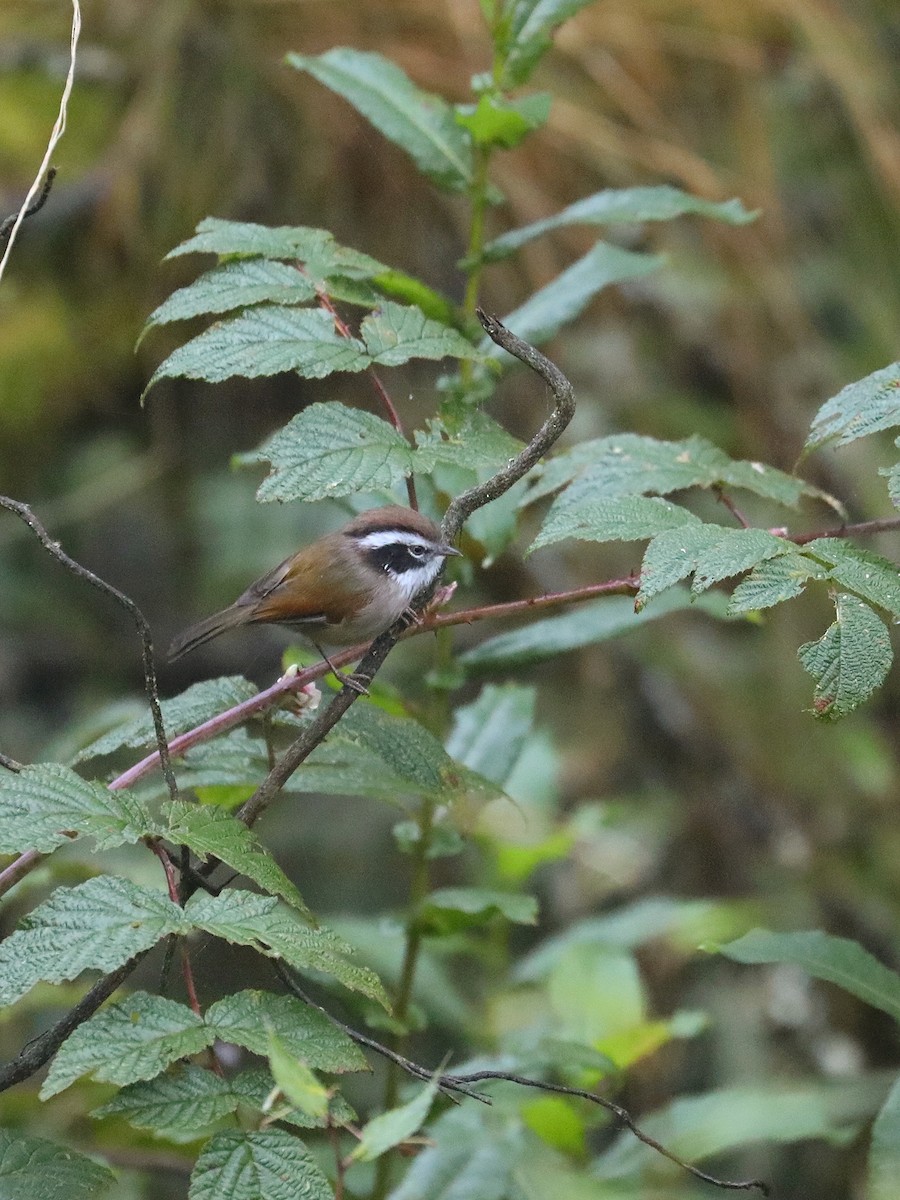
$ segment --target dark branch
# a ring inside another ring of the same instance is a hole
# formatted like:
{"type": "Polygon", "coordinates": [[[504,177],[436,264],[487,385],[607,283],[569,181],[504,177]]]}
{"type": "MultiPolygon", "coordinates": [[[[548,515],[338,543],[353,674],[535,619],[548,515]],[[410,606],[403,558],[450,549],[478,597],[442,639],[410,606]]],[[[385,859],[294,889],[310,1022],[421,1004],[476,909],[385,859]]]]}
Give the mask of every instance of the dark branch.
{"type": "MultiPolygon", "coordinates": [[[[23,220],[35,215],[45,204],[49,196],[57,171],[56,167],[51,167],[48,171],[39,196],[23,214],[23,220]]],[[[6,241],[18,218],[18,213],[13,213],[0,224],[0,246],[6,241]]]]}
{"type": "Polygon", "coordinates": [[[0,766],[12,772],[18,772],[22,770],[22,764],[21,764],[12,758],[0,752],[0,766]]]}
{"type": "Polygon", "coordinates": [[[477,314],[487,334],[496,344],[521,361],[545,380],[555,399],[554,411],[524,449],[501,471],[488,480],[466,491],[452,501],[445,514],[442,524],[442,535],[445,541],[454,542],[468,517],[475,511],[504,494],[536,464],[555,444],[571,420],[575,410],[574,388],[563,373],[544,355],[509,331],[497,318],[478,309],[477,314]]]}
{"type": "Polygon", "coordinates": [[[157,746],[162,770],[172,801],[178,798],[177,786],[170,760],[168,745],[159,700],[150,627],[142,612],[132,599],[76,561],[63,551],[58,541],[53,540],[28,505],[0,495],[0,506],[20,517],[32,531],[47,551],[72,573],[112,598],[130,614],[141,639],[145,687],[151,709],[157,746]]]}

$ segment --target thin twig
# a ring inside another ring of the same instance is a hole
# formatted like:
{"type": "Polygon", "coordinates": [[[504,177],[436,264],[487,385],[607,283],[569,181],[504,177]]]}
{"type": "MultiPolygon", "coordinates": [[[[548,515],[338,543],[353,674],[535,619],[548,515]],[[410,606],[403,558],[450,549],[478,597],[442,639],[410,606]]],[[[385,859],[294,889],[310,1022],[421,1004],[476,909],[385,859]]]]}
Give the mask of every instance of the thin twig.
{"type": "Polygon", "coordinates": [[[713,489],[717,499],[732,514],[739,525],[743,528],[749,528],[750,524],[742,512],[738,509],[730,495],[720,485],[716,485],[713,489]]]}
{"type": "Polygon", "coordinates": [[[797,545],[805,545],[817,539],[832,538],[840,538],[849,535],[864,535],[900,529],[900,516],[875,519],[856,523],[845,523],[835,528],[796,535],[788,535],[787,539],[797,545]]]}
{"type": "Polygon", "coordinates": [[[466,491],[452,501],[445,514],[442,524],[442,536],[446,542],[454,542],[467,519],[472,513],[505,493],[546,455],[567,427],[575,411],[575,397],[572,385],[559,368],[535,348],[512,333],[495,317],[477,308],[478,318],[491,340],[518,359],[544,379],[553,394],[555,402],[554,410],[537,433],[523,450],[508,463],[506,467],[488,480],[466,491]]]}
{"type": "Polygon", "coordinates": [[[19,772],[23,769],[23,765],[16,760],[0,752],[0,766],[12,772],[19,772]]]}
{"type": "Polygon", "coordinates": [[[641,1130],[627,1110],[607,1099],[587,1090],[547,1082],[507,1072],[486,1070],[472,1073],[441,1075],[440,1080],[456,1083],[470,1083],[486,1081],[505,1081],[554,1093],[576,1097],[598,1105],[608,1111],[641,1142],[696,1178],[721,1189],[737,1191],[758,1190],[765,1196],[769,1196],[769,1187],[764,1181],[756,1179],[737,1181],[724,1180],[700,1170],[681,1158],[647,1133],[641,1130]]]}
{"type": "MultiPolygon", "coordinates": [[[[279,960],[272,960],[273,969],[291,993],[305,1004],[321,1013],[331,1024],[358,1045],[371,1050],[414,1077],[429,1082],[435,1076],[433,1072],[398,1053],[382,1043],[344,1023],[312,999],[299,984],[294,973],[279,960]]],[[[446,1094],[457,1094],[466,1096],[489,1106],[493,1103],[490,1098],[462,1084],[441,1083],[437,1086],[446,1094]]]]}
{"type": "MultiPolygon", "coordinates": [[[[42,209],[48,198],[57,173],[56,167],[50,167],[38,197],[22,214],[22,220],[30,218],[42,209]]],[[[0,224],[0,245],[4,242],[13,228],[18,214],[14,212],[0,224]]]]}
{"type": "Polygon", "coordinates": [[[51,158],[56,147],[65,132],[68,104],[74,81],[78,39],[81,31],[81,13],[79,0],[72,0],[73,13],[70,40],[70,62],[56,120],[43,158],[34,180],[26,196],[9,233],[6,249],[0,262],[0,280],[3,275],[11,254],[18,231],[42,186],[48,171],[51,158]]]}
{"type": "Polygon", "coordinates": [[[137,604],[125,594],[70,557],[61,547],[59,542],[52,539],[28,505],[0,495],[0,506],[20,517],[32,531],[47,551],[72,573],[112,598],[129,613],[141,639],[145,687],[151,710],[158,752],[163,773],[172,802],[178,801],[177,785],[170,761],[168,745],[159,699],[150,626],[137,604]]]}

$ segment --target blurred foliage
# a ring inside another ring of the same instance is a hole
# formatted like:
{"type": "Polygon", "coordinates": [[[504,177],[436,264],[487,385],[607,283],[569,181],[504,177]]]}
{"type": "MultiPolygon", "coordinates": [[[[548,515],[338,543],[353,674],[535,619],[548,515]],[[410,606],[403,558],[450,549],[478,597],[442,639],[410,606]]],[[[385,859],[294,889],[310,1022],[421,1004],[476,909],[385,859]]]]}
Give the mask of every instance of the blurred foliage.
{"type": "MultiPolygon", "coordinates": [[[[365,385],[350,378],[317,386],[284,377],[217,387],[163,380],[143,411],[136,398],[172,342],[163,331],[132,351],[146,316],[191,273],[182,261],[159,262],[204,216],[329,227],[338,239],[459,298],[467,219],[343,103],[282,63],[288,50],[314,55],[338,43],[382,52],[428,89],[462,96],[470,76],[488,65],[477,0],[360,0],[338,6],[314,0],[86,0],[79,74],[50,202],[23,230],[0,294],[0,489],[30,501],[71,553],[134,597],[150,617],[160,641],[330,523],[327,513],[254,504],[255,477],[228,467],[311,399],[367,400],[365,385]]],[[[563,27],[534,81],[555,96],[547,127],[495,163],[506,203],[488,213],[489,235],[541,218],[602,187],[669,182],[716,201],[735,195],[762,215],[743,229],[692,219],[626,231],[623,246],[667,254],[668,269],[603,295],[553,349],[580,395],[573,442],[624,430],[674,439],[700,433],[737,456],[792,467],[814,410],[841,386],[897,358],[900,280],[900,17],[892,0],[600,0],[563,27]]],[[[855,939],[898,966],[897,672],[871,706],[835,729],[814,724],[794,648],[825,628],[825,605],[811,598],[755,626],[713,623],[695,609],[648,623],[637,634],[532,669],[540,688],[539,728],[516,800],[535,814],[527,837],[511,835],[495,866],[499,879],[536,866],[544,930],[650,893],[737,900],[764,911],[767,924],[820,925],[855,939]],[[541,825],[541,779],[569,817],[541,825]]],[[[642,1111],[685,1091],[817,1070],[839,1082],[895,1060],[895,1034],[878,1013],[778,968],[767,974],[689,959],[668,941],[640,949],[641,976],[655,1012],[702,1009],[710,1015],[699,1055],[675,1040],[656,1056],[610,1044],[630,1062],[626,1102],[642,1111]]],[[[51,754],[60,729],[141,688],[137,646],[121,615],[67,577],[6,516],[0,524],[0,749],[22,760],[51,754]]],[[[39,162],[65,73],[69,8],[56,0],[6,0],[0,12],[0,214],[17,206],[39,162]]],[[[403,902],[402,871],[366,870],[389,854],[391,816],[360,801],[303,804],[273,820],[283,862],[302,865],[304,898],[319,910],[379,913],[403,902]]],[[[636,567],[633,548],[580,546],[506,555],[474,580],[465,603],[509,599],[620,574],[636,567]]],[[[830,1198],[858,1194],[863,1164],[854,1152],[816,1143],[748,1150],[739,1167],[830,1198]]],[[[592,243],[592,231],[565,227],[485,273],[485,307],[509,312],[592,243]]],[[[814,482],[845,499],[855,521],[889,512],[877,468],[893,462],[886,438],[817,456],[814,482]]],[[[261,636],[164,673],[166,691],[224,669],[271,677],[276,643],[261,636]]],[[[28,1091],[0,1098],[0,1117],[53,1138],[79,1118],[72,1101],[32,1111],[28,1091]]],[[[547,998],[513,991],[496,1001],[490,1033],[537,1035],[533,1016],[547,998]]],[[[494,415],[517,436],[527,436],[545,412],[541,390],[525,384],[494,406],[494,415]]],[[[444,1000],[451,1028],[465,1024],[463,1004],[435,961],[425,985],[444,1000]]],[[[424,708],[421,657],[404,648],[390,669],[424,708]]],[[[409,421],[430,410],[431,373],[408,369],[409,421]]],[[[157,1197],[181,1196],[175,1156],[160,1156],[157,1197]]],[[[584,1130],[561,1125],[558,1144],[578,1145],[584,1130]]],[[[514,815],[491,811],[492,828],[510,830],[514,815]]],[[[20,1029],[2,1031],[7,1053],[24,1040],[20,1029]]],[[[549,1126],[555,1113],[533,1109],[529,1121],[549,1126]]]]}

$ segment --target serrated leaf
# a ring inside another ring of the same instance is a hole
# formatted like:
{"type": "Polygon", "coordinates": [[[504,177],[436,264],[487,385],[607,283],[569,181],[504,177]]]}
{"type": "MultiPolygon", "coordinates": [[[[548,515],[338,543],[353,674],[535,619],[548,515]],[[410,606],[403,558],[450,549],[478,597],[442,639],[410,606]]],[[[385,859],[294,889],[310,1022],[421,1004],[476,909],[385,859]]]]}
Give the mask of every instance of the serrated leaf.
{"type": "Polygon", "coordinates": [[[154,946],[159,939],[181,928],[181,910],[162,893],[143,888],[123,878],[103,875],[71,888],[57,888],[0,946],[0,1005],[13,1003],[40,981],[56,983],[75,978],[85,970],[113,971],[135,955],[154,946]]]}
{"type": "Polygon", "coordinates": [[[474,701],[456,709],[447,743],[447,751],[453,758],[502,786],[506,781],[518,760],[533,729],[536,689],[513,684],[499,686],[488,684],[474,701]]]}
{"type": "Polygon", "coordinates": [[[342,337],[335,329],[333,318],[321,309],[290,308],[283,305],[264,304],[217,322],[208,329],[176,349],[155,371],[144,391],[144,397],[162,378],[185,378],[219,382],[235,377],[260,378],[294,371],[304,378],[321,379],[336,372],[359,372],[370,366],[370,358],[358,339],[342,337]]]}
{"type": "Polygon", "coordinates": [[[523,449],[523,444],[485,413],[477,409],[468,411],[462,419],[456,420],[449,417],[429,421],[427,431],[416,431],[415,470],[419,473],[430,473],[438,464],[480,471],[496,472],[523,449]]]}
{"type": "Polygon", "coordinates": [[[375,311],[364,318],[360,328],[360,334],[373,363],[385,366],[397,366],[414,359],[441,359],[447,357],[471,359],[479,356],[475,347],[455,329],[442,322],[430,319],[417,307],[401,305],[392,301],[383,301],[375,311]]]}
{"type": "Polygon", "coordinates": [[[170,259],[194,253],[212,253],[224,258],[267,258],[277,260],[298,260],[313,268],[313,275],[340,273],[352,277],[369,278],[385,269],[384,265],[359,252],[339,246],[330,231],[312,227],[275,227],[246,222],[239,222],[209,217],[199,222],[194,235],[168,253],[166,258],[170,259]]]}
{"type": "Polygon", "coordinates": [[[284,1131],[272,1128],[253,1132],[230,1132],[217,1134],[206,1144],[194,1168],[189,1191],[189,1200],[299,1200],[333,1200],[333,1192],[328,1182],[300,1140],[284,1131]]]}
{"type": "Polygon", "coordinates": [[[896,1200],[897,1181],[900,1176],[900,1079],[893,1085],[873,1125],[868,1160],[868,1187],[866,1191],[867,1200],[896,1200]]]}
{"type": "MultiPolygon", "coordinates": [[[[594,247],[544,287],[535,292],[526,302],[503,319],[504,325],[521,338],[534,345],[545,342],[581,313],[592,298],[607,286],[646,276],[664,265],[661,257],[633,252],[599,241],[594,247]]],[[[508,364],[513,359],[486,337],[479,348],[487,357],[503,359],[508,364]]]]}
{"type": "Polygon", "coordinates": [[[797,650],[801,663],[816,681],[814,697],[814,714],[821,719],[836,719],[851,712],[867,699],[882,683],[892,663],[893,655],[888,631],[880,618],[869,605],[855,596],[840,592],[835,598],[836,620],[818,641],[804,644],[797,650]]]}
{"type": "Polygon", "coordinates": [[[67,833],[94,837],[98,850],[136,841],[152,827],[150,814],[139,799],[127,791],[110,791],[100,783],[84,780],[66,767],[52,762],[24,767],[19,773],[0,772],[0,853],[14,853],[27,849],[47,853],[69,840],[67,833]]]}
{"type": "Polygon", "coordinates": [[[796,551],[759,563],[735,589],[728,604],[728,614],[735,614],[768,608],[800,595],[810,580],[823,580],[828,578],[827,570],[800,552],[796,551]]]}
{"type": "Polygon", "coordinates": [[[537,923],[538,908],[536,898],[520,893],[502,892],[494,889],[450,887],[434,891],[426,896],[418,907],[417,922],[428,933],[435,932],[440,936],[484,925],[500,916],[514,924],[533,925],[537,923]]]}
{"type": "Polygon", "coordinates": [[[359,1143],[350,1154],[352,1159],[364,1162],[372,1161],[396,1146],[406,1141],[415,1134],[427,1118],[438,1089],[436,1080],[432,1080],[421,1089],[412,1101],[380,1114],[367,1123],[362,1129],[359,1143]]]}
{"type": "Polygon", "coordinates": [[[425,284],[421,280],[402,271],[394,269],[385,269],[372,278],[373,285],[382,293],[416,307],[428,317],[450,327],[459,320],[456,307],[448,297],[425,284]]]}
{"type": "Polygon", "coordinates": [[[296,415],[258,450],[245,458],[256,461],[269,461],[271,472],[258,489],[257,498],[263,501],[316,500],[347,495],[360,491],[391,488],[413,471],[413,450],[400,432],[380,417],[333,402],[313,404],[296,415]]]}
{"type": "Polygon", "coordinates": [[[186,845],[204,860],[215,857],[256,883],[267,892],[280,896],[310,918],[310,914],[297,888],[281,869],[268,851],[249,828],[219,808],[178,802],[167,806],[165,812],[169,823],[159,830],[167,840],[177,845],[186,845]]]}
{"type": "Polygon", "coordinates": [[[648,607],[636,612],[632,598],[615,596],[576,606],[570,612],[536,621],[488,640],[461,655],[460,660],[467,671],[494,670],[498,668],[516,667],[555,658],[560,654],[612,639],[675,611],[698,606],[713,616],[722,617],[724,607],[712,596],[707,604],[702,596],[699,601],[686,589],[672,588],[648,607]]]}
{"type": "Polygon", "coordinates": [[[690,575],[694,575],[692,590],[699,593],[713,583],[743,572],[761,561],[791,551],[792,544],[761,529],[736,529],[699,522],[661,533],[651,541],[645,553],[641,570],[641,587],[635,603],[638,611],[654,596],[690,575]]]}
{"type": "Polygon", "coordinates": [[[345,716],[326,741],[318,747],[293,778],[291,785],[309,791],[368,796],[397,804],[407,796],[428,797],[445,804],[464,803],[479,804],[503,795],[502,791],[486,779],[453,760],[434,736],[414,719],[390,714],[370,704],[357,704],[345,716]]]}
{"type": "Polygon", "coordinates": [[[315,283],[295,267],[280,262],[263,259],[248,259],[224,264],[203,274],[193,283],[176,291],[149,316],[147,326],[155,326],[205,315],[220,314],[267,302],[287,306],[307,303],[316,296],[315,283]]]}
{"type": "Polygon", "coordinates": [[[664,441],[635,434],[618,434],[581,443],[549,460],[526,498],[527,504],[551,493],[571,480],[571,485],[560,499],[571,503],[628,495],[662,495],[696,486],[707,488],[719,485],[737,487],[793,507],[804,494],[822,494],[802,480],[759,462],[734,461],[710,441],[697,435],[678,441],[664,441]]]}
{"type": "Polygon", "coordinates": [[[136,991],[126,999],[106,1006],[72,1032],[57,1053],[41,1090],[41,1097],[45,1099],[63,1090],[82,1075],[90,1074],[97,1080],[123,1085],[153,1078],[176,1060],[198,1053],[213,1043],[216,1035],[189,1007],[170,999],[136,991]]]}
{"type": "Polygon", "coordinates": [[[410,155],[420,170],[437,185],[451,191],[464,191],[473,181],[473,166],[471,145],[460,127],[456,124],[452,108],[440,97],[420,90],[397,65],[380,55],[339,47],[318,56],[289,54],[286,59],[291,66],[308,73],[349,102],[385,136],[410,155]]]}
{"type": "Polygon", "coordinates": [[[329,1092],[305,1063],[291,1053],[277,1035],[270,1028],[267,1043],[267,1056],[274,1081],[288,1102],[301,1112],[317,1121],[321,1121],[329,1111],[329,1092]]]}
{"type": "Polygon", "coordinates": [[[275,898],[239,890],[232,889],[217,896],[195,894],[184,908],[185,917],[195,926],[235,944],[252,946],[265,956],[281,959],[301,971],[315,971],[332,976],[349,989],[358,991],[386,1007],[388,1003],[382,985],[373,972],[349,960],[353,949],[329,930],[309,928],[295,911],[280,904],[275,898]]]}
{"type": "Polygon", "coordinates": [[[72,1149],[41,1138],[25,1136],[13,1130],[1,1129],[0,1134],[0,1199],[5,1200],[24,1200],[27,1196],[39,1200],[93,1200],[106,1194],[117,1180],[107,1167],[72,1149]]]}
{"type": "Polygon", "coordinates": [[[355,1112],[339,1093],[332,1095],[327,1116],[323,1119],[313,1118],[295,1108],[290,1108],[284,1103],[273,1103],[273,1093],[277,1089],[270,1070],[260,1068],[243,1071],[229,1080],[230,1088],[238,1103],[257,1112],[271,1114],[276,1110],[278,1121],[306,1129],[323,1127],[330,1122],[334,1124],[343,1124],[358,1121],[355,1112]]]}
{"type": "Polygon", "coordinates": [[[822,538],[809,543],[804,548],[804,552],[824,561],[830,567],[829,576],[844,587],[870,602],[890,612],[892,616],[900,618],[900,567],[879,555],[840,539],[822,538]]]}
{"type": "Polygon", "coordinates": [[[493,261],[507,257],[532,240],[552,230],[577,224],[598,225],[626,222],[666,221],[689,214],[716,219],[734,225],[745,224],[755,219],[757,214],[746,210],[738,199],[722,202],[715,202],[691,195],[668,185],[619,189],[606,189],[576,202],[552,216],[504,234],[487,244],[483,254],[484,261],[493,261]]]}
{"type": "Polygon", "coordinates": [[[156,1135],[177,1143],[194,1140],[224,1117],[235,1111],[238,1101],[223,1078],[210,1071],[191,1064],[180,1064],[171,1071],[148,1081],[131,1084],[123,1088],[112,1100],[93,1111],[92,1116],[99,1118],[117,1115],[124,1117],[137,1128],[152,1130],[156,1135]]]}
{"type": "MultiPolygon", "coordinates": [[[[249,699],[258,693],[256,687],[241,676],[232,676],[203,681],[191,686],[177,696],[162,700],[160,704],[167,735],[170,739],[175,735],[193,728],[212,717],[249,699]]],[[[75,757],[75,763],[109,755],[123,748],[138,749],[155,745],[155,734],[151,716],[147,713],[114,728],[82,749],[75,757]]]]}
{"type": "Polygon", "coordinates": [[[586,499],[576,502],[570,501],[566,492],[552,505],[538,535],[529,549],[529,553],[543,546],[570,538],[602,542],[640,540],[654,537],[664,531],[677,531],[686,526],[700,526],[699,518],[685,508],[658,497],[628,496],[606,499],[586,499]]]}
{"type": "Polygon", "coordinates": [[[256,1054],[266,1055],[269,1030],[273,1030],[288,1052],[301,1059],[310,1067],[332,1073],[368,1070],[368,1063],[361,1050],[320,1012],[292,996],[281,996],[262,991],[246,990],[216,1001],[206,1012],[206,1023],[222,1041],[242,1046],[256,1054]]]}
{"type": "Polygon", "coordinates": [[[883,1011],[900,1022],[900,975],[886,967],[855,941],[832,936],[818,930],[789,933],[779,933],[755,928],[737,940],[717,948],[727,957],[742,963],[788,963],[800,967],[812,976],[835,984],[866,1003],[883,1011]]]}
{"type": "Polygon", "coordinates": [[[874,372],[862,380],[849,384],[820,408],[813,420],[810,433],[805,444],[805,449],[810,450],[836,439],[838,445],[845,445],[859,438],[900,425],[900,361],[874,372]]]}

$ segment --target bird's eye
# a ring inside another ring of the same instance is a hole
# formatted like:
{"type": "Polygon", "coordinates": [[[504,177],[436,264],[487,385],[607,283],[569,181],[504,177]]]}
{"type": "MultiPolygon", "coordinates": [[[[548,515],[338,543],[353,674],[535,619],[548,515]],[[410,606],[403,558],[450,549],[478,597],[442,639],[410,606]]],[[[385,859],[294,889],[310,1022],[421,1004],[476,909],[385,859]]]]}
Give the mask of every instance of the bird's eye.
{"type": "Polygon", "coordinates": [[[409,555],[416,559],[421,559],[427,554],[427,547],[421,544],[412,544],[407,547],[409,555]]]}

